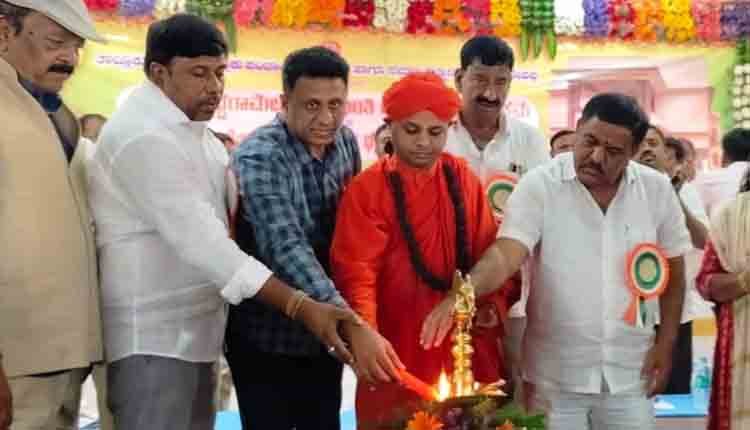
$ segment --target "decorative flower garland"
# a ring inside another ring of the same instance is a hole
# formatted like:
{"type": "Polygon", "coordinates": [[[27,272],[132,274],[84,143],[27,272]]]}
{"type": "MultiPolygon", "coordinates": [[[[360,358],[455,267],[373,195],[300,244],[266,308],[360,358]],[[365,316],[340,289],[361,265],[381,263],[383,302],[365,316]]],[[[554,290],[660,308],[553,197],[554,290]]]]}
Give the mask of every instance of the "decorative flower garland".
{"type": "Polygon", "coordinates": [[[186,0],[156,0],[153,13],[157,19],[161,19],[166,18],[175,14],[184,12],[186,9],[186,0]]]}
{"type": "Polygon", "coordinates": [[[490,0],[464,0],[463,11],[471,26],[470,31],[476,34],[488,34],[492,32],[492,27],[489,20],[490,10],[490,0]]]}
{"type": "Polygon", "coordinates": [[[584,23],[585,29],[585,35],[589,37],[604,37],[608,35],[610,31],[609,12],[609,5],[607,0],[583,0],[583,6],[585,13],[584,23]]]}
{"type": "Polygon", "coordinates": [[[227,42],[231,51],[236,53],[237,41],[237,29],[234,17],[234,0],[188,0],[186,4],[186,10],[191,13],[198,15],[210,20],[223,23],[227,38],[227,42]]]}
{"type": "Polygon", "coordinates": [[[518,37],[521,33],[521,20],[522,22],[521,12],[518,0],[490,0],[490,23],[494,26],[496,35],[500,37],[518,37]]]}
{"type": "Polygon", "coordinates": [[[636,0],[633,4],[636,14],[634,35],[637,40],[644,41],[654,42],[662,38],[664,29],[661,24],[663,15],[659,0],[636,0]]]}
{"type": "Polygon", "coordinates": [[[662,8],[664,11],[664,18],[663,22],[665,31],[666,38],[668,41],[680,43],[692,40],[696,34],[695,27],[691,13],[689,0],[662,0],[662,8]]]}
{"type": "Polygon", "coordinates": [[[413,34],[420,33],[434,33],[435,29],[430,18],[434,12],[434,4],[432,0],[412,0],[407,11],[407,18],[406,31],[413,34]]]}
{"type": "Polygon", "coordinates": [[[550,57],[554,59],[556,55],[556,37],[554,29],[554,7],[553,0],[520,0],[521,13],[522,17],[522,30],[520,38],[520,42],[521,58],[525,60],[528,56],[529,50],[533,51],[534,58],[538,58],[545,43],[550,57]]]}
{"type": "Polygon", "coordinates": [[[692,14],[696,29],[696,36],[702,40],[707,41],[715,41],[719,40],[721,36],[720,7],[720,0],[693,0],[691,5],[692,9],[692,14]]]}
{"type": "Polygon", "coordinates": [[[635,22],[635,12],[632,5],[626,0],[612,0],[609,6],[609,19],[611,24],[610,29],[610,36],[621,38],[625,40],[630,40],[634,38],[635,22]]]}
{"type": "Polygon", "coordinates": [[[405,30],[408,7],[409,7],[409,0],[375,0],[375,16],[373,22],[374,27],[393,32],[402,32],[405,30]]]}
{"type": "Polygon", "coordinates": [[[119,9],[119,15],[127,17],[140,17],[152,15],[155,4],[155,0],[120,0],[119,9]]]}
{"type": "Polygon", "coordinates": [[[555,22],[555,31],[557,35],[576,36],[580,36],[584,34],[584,23],[585,13],[582,1],[578,0],[554,0],[555,22]]]}
{"type": "Polygon", "coordinates": [[[733,102],[733,118],[736,126],[750,129],[750,44],[747,39],[743,39],[737,42],[737,61],[734,67],[734,84],[732,88],[733,102]]]}
{"type": "Polygon", "coordinates": [[[254,25],[255,24],[266,25],[270,24],[273,10],[273,0],[235,0],[234,13],[235,22],[239,25],[244,26],[254,25]]]}
{"type": "Polygon", "coordinates": [[[112,12],[117,10],[119,4],[119,0],[85,0],[85,4],[90,11],[97,12],[112,12]]]}
{"type": "Polygon", "coordinates": [[[344,26],[351,28],[363,28],[370,27],[372,24],[375,12],[375,5],[373,0],[347,0],[344,13],[343,22],[344,26]]]}
{"type": "Polygon", "coordinates": [[[461,0],[435,0],[433,15],[433,21],[436,27],[436,31],[443,34],[460,34],[464,33],[470,28],[470,24],[468,20],[462,12],[462,4],[461,0]]]}
{"type": "Polygon", "coordinates": [[[271,19],[271,24],[280,27],[293,27],[299,29],[303,28],[308,22],[308,17],[309,5],[307,0],[276,0],[274,4],[271,19]]]}
{"type": "Polygon", "coordinates": [[[721,37],[724,39],[731,39],[740,38],[744,36],[750,35],[750,3],[742,2],[721,3],[721,15],[720,19],[721,25],[721,37]]]}
{"type": "Polygon", "coordinates": [[[343,12],[345,7],[345,0],[309,0],[309,6],[307,20],[308,24],[317,23],[331,28],[332,29],[337,30],[342,28],[342,14],[339,12],[343,12]]]}

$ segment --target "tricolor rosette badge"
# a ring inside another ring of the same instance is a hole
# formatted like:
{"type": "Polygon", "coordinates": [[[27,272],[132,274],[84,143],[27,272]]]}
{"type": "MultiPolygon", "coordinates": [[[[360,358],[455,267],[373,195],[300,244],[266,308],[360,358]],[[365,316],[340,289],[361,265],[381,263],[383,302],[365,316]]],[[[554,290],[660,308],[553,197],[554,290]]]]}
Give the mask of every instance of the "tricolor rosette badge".
{"type": "Polygon", "coordinates": [[[518,181],[518,177],[512,173],[503,172],[490,177],[486,182],[485,191],[496,219],[502,220],[505,205],[508,198],[514,189],[518,181]]]}
{"type": "Polygon", "coordinates": [[[628,255],[626,261],[626,282],[631,295],[631,301],[622,319],[631,326],[644,327],[646,319],[645,301],[659,297],[666,290],[669,280],[670,274],[668,262],[664,251],[657,245],[653,243],[640,243],[628,255]]]}

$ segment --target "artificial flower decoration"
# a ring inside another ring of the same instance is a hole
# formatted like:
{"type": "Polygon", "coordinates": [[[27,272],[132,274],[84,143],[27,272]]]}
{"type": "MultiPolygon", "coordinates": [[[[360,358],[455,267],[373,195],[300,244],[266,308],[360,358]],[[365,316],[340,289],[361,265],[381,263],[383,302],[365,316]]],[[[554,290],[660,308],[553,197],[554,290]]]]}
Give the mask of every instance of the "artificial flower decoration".
{"type": "Polygon", "coordinates": [[[428,413],[421,411],[414,413],[412,418],[407,425],[407,430],[439,430],[443,429],[443,425],[437,417],[433,416],[428,413]]]}
{"type": "Polygon", "coordinates": [[[85,4],[90,11],[95,12],[112,12],[117,9],[119,4],[119,0],[85,0],[85,4]]]}
{"type": "Polygon", "coordinates": [[[663,17],[663,14],[659,0],[634,0],[633,5],[636,13],[635,22],[635,28],[634,35],[636,40],[654,42],[662,38],[663,30],[661,22],[663,17]]]}
{"type": "Polygon", "coordinates": [[[695,28],[691,13],[689,0],[662,0],[662,8],[664,12],[664,16],[663,21],[666,39],[672,42],[680,43],[688,41],[695,37],[695,28]]]}
{"type": "Polygon", "coordinates": [[[585,35],[589,37],[605,37],[610,33],[609,10],[609,2],[606,0],[583,0],[583,6],[585,13],[584,21],[585,31],[585,35]]]}
{"type": "Polygon", "coordinates": [[[580,36],[584,34],[584,21],[585,13],[583,8],[583,4],[581,0],[554,0],[555,26],[555,33],[559,35],[574,36],[580,36]]]}
{"type": "Polygon", "coordinates": [[[521,12],[518,0],[490,0],[490,23],[495,29],[495,34],[499,37],[518,37],[521,33],[521,20],[522,22],[521,12]]]}
{"type": "Polygon", "coordinates": [[[276,0],[274,3],[271,19],[271,24],[280,27],[291,27],[301,29],[307,24],[308,20],[309,2],[306,0],[276,0]]]}
{"type": "Polygon", "coordinates": [[[120,0],[119,9],[119,15],[127,17],[140,17],[151,16],[154,10],[155,0],[120,0]]]}
{"type": "Polygon", "coordinates": [[[420,33],[433,33],[435,29],[430,18],[434,12],[434,4],[432,0],[412,0],[407,11],[407,18],[406,31],[413,34],[420,33]]]}
{"type": "Polygon", "coordinates": [[[433,21],[436,27],[436,31],[443,34],[460,34],[464,33],[470,28],[470,24],[468,20],[463,14],[461,0],[435,0],[433,15],[433,21]]]}
{"type": "Polygon", "coordinates": [[[626,40],[632,39],[634,36],[635,22],[635,11],[629,1],[625,0],[612,0],[609,4],[610,36],[626,40]]]}
{"type": "Polygon", "coordinates": [[[163,19],[173,15],[179,13],[185,12],[186,8],[186,0],[156,0],[153,13],[155,18],[159,19],[163,19]]]}
{"type": "Polygon", "coordinates": [[[691,4],[691,10],[696,32],[696,37],[705,41],[718,41],[721,36],[721,24],[720,20],[721,0],[693,0],[691,4]]]}
{"type": "Polygon", "coordinates": [[[732,118],[735,124],[744,128],[746,124],[750,126],[750,41],[746,38],[741,38],[736,45],[736,63],[733,69],[734,79],[734,84],[731,91],[733,96],[732,100],[733,112],[732,118]]]}
{"type": "Polygon", "coordinates": [[[506,420],[502,425],[497,427],[496,430],[515,430],[515,426],[513,424],[510,420],[506,420]]]}
{"type": "Polygon", "coordinates": [[[351,28],[366,28],[371,26],[372,24],[375,12],[375,4],[373,0],[347,0],[344,12],[343,22],[344,26],[351,28]]]}

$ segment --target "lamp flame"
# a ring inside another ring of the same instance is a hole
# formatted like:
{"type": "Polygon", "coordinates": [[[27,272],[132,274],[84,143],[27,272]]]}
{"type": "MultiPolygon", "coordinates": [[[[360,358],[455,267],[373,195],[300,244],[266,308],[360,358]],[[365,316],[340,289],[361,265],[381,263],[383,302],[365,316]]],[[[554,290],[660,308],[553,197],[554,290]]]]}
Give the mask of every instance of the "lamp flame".
{"type": "Polygon", "coordinates": [[[451,387],[447,375],[443,370],[439,377],[437,393],[437,400],[441,402],[446,400],[450,397],[451,393],[451,387]]]}

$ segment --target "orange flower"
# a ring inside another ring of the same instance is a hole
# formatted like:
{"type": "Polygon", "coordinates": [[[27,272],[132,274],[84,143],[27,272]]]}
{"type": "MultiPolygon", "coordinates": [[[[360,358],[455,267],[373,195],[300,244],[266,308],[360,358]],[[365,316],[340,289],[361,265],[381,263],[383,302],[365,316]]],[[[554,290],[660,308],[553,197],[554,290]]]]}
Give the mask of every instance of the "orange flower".
{"type": "Polygon", "coordinates": [[[407,430],[440,430],[443,428],[443,424],[437,418],[433,416],[428,413],[420,411],[415,413],[412,418],[408,423],[407,430]]]}
{"type": "Polygon", "coordinates": [[[503,424],[503,425],[497,427],[496,429],[499,430],[514,430],[515,428],[513,424],[510,420],[506,420],[503,424]]]}

